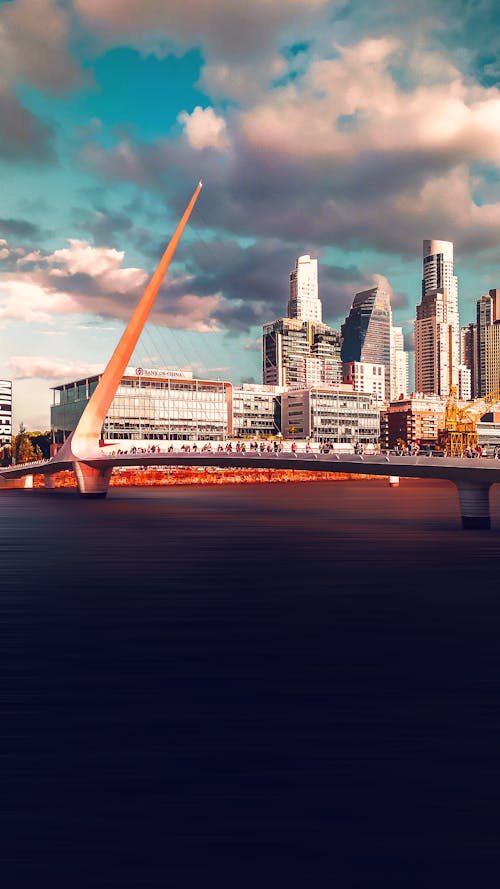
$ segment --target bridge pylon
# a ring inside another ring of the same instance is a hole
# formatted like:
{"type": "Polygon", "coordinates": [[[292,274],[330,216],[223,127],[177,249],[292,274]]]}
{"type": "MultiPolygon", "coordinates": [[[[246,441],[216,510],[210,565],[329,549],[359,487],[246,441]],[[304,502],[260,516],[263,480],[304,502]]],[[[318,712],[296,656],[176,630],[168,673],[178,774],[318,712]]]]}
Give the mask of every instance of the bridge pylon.
{"type": "Polygon", "coordinates": [[[93,463],[101,457],[99,442],[104,421],[114,396],[140,336],[174,254],[202,187],[200,180],[170,241],[134,312],[87,405],[74,431],[66,441],[58,453],[58,458],[71,461],[76,476],[80,497],[105,497],[107,492],[111,470],[96,467],[93,463]]]}
{"type": "Polygon", "coordinates": [[[489,495],[491,484],[470,481],[457,481],[456,484],[458,491],[463,530],[489,530],[491,527],[489,495]]]}

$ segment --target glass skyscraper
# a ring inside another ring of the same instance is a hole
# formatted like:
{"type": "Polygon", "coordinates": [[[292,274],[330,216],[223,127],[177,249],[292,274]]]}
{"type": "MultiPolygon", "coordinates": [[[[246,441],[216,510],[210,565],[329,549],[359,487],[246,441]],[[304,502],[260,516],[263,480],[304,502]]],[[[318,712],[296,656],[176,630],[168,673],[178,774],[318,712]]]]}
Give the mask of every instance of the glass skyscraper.
{"type": "Polygon", "coordinates": [[[349,314],[341,328],[343,340],[341,354],[343,363],[358,362],[383,365],[385,369],[385,397],[388,402],[390,398],[391,368],[391,338],[392,316],[389,293],[379,286],[370,289],[356,294],[349,314]]]}

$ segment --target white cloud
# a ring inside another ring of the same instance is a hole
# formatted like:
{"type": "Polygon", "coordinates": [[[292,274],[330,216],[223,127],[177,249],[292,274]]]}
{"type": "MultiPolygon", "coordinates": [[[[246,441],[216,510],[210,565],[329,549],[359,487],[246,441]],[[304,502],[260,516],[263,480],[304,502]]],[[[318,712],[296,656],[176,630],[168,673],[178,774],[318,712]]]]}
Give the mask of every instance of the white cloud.
{"type": "Polygon", "coordinates": [[[15,379],[20,380],[34,378],[61,382],[67,380],[82,378],[101,372],[105,366],[101,363],[74,362],[58,358],[48,358],[41,356],[12,356],[8,363],[15,379]]]}
{"type": "Polygon", "coordinates": [[[76,302],[72,296],[64,292],[54,292],[29,279],[24,280],[8,277],[4,280],[0,279],[0,326],[4,326],[9,321],[40,324],[49,322],[54,314],[65,314],[79,310],[76,302]]]}
{"type": "Polygon", "coordinates": [[[190,145],[197,150],[212,148],[220,151],[229,148],[226,123],[223,117],[217,115],[212,107],[203,108],[197,105],[192,113],[182,112],[178,115],[178,119],[184,126],[187,139],[190,145]]]}

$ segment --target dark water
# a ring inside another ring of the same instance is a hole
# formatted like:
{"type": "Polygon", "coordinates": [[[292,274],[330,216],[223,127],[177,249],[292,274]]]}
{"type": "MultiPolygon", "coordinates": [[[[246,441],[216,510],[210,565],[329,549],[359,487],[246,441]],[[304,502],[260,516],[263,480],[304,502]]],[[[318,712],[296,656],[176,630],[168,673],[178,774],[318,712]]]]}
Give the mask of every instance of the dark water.
{"type": "Polygon", "coordinates": [[[493,532],[461,532],[455,489],[444,483],[404,482],[394,491],[383,481],[241,487],[113,490],[105,502],[81,502],[70,492],[0,492],[1,593],[0,598],[1,731],[0,870],[4,886],[286,886],[499,886],[500,694],[500,494],[494,489],[493,532]]]}

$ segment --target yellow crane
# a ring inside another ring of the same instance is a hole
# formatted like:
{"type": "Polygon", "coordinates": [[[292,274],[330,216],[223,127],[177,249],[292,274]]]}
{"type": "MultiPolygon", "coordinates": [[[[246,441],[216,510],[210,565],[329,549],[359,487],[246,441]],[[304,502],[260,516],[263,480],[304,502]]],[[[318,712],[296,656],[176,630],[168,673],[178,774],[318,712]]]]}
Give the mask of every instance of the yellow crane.
{"type": "Polygon", "coordinates": [[[477,424],[483,415],[487,413],[493,405],[500,401],[500,389],[495,390],[480,398],[460,406],[457,400],[457,387],[452,385],[445,409],[445,428],[439,432],[439,443],[449,456],[462,456],[467,448],[475,449],[478,443],[477,424]]]}

